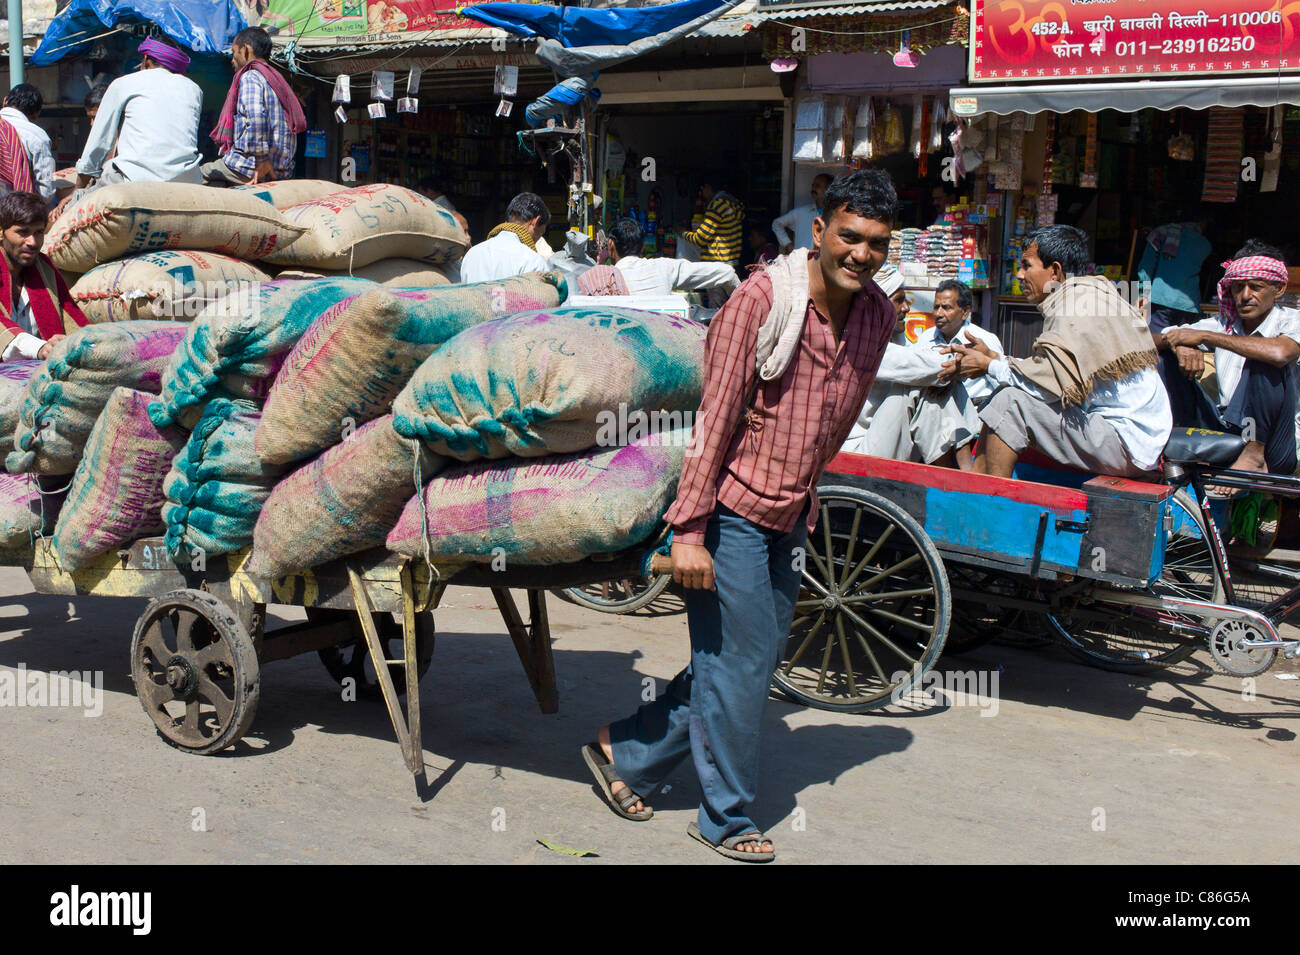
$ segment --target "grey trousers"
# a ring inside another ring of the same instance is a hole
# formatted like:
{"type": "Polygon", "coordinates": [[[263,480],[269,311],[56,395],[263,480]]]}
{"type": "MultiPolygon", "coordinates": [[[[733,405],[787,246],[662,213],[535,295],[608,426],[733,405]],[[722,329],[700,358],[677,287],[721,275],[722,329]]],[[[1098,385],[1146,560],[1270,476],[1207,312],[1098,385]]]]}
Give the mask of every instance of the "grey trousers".
{"type": "Polygon", "coordinates": [[[222,157],[211,162],[202,164],[199,168],[204,185],[215,187],[226,187],[247,184],[252,177],[243,175],[230,169],[222,157]]]}
{"type": "Polygon", "coordinates": [[[942,390],[894,385],[881,397],[868,425],[864,448],[854,448],[859,453],[902,460],[917,460],[930,465],[949,451],[966,445],[978,437],[981,429],[979,416],[965,389],[959,386],[942,390]]]}
{"type": "Polygon", "coordinates": [[[1146,473],[1133,465],[1114,427],[1100,414],[1083,412],[1075,408],[1063,410],[1060,404],[1046,402],[1022,390],[1004,385],[990,397],[978,413],[982,421],[1017,454],[1030,445],[1055,461],[1074,469],[1115,476],[1135,476],[1146,473]]]}

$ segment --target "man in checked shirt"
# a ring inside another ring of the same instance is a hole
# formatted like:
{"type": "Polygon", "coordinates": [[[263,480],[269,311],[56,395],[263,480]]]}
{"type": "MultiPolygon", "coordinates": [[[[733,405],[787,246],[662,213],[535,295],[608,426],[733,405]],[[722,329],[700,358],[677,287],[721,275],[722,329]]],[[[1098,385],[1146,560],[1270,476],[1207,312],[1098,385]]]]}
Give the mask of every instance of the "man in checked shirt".
{"type": "Polygon", "coordinates": [[[674,528],[673,578],[685,588],[692,651],[690,663],[657,698],[630,716],[601,728],[583,754],[616,813],[640,822],[653,812],[643,801],[685,756],[692,756],[704,796],[690,834],[730,858],[769,862],[775,848],[746,814],[756,795],[760,724],[771,681],[792,621],[806,536],[816,521],[816,486],[824,468],[843,443],[865,401],[896,320],[896,311],[872,278],[884,261],[899,205],[888,174],[871,169],[837,179],[826,191],[823,216],[814,220],[813,239],[820,252],[808,255],[805,271],[780,273],[783,259],[745,281],[711,322],[707,337],[703,396],[675,501],[664,519],[674,528]],[[760,325],[781,319],[773,301],[785,301],[798,338],[790,337],[784,373],[755,385],[760,325]],[[793,286],[807,297],[774,292],[792,287],[782,275],[797,274],[793,286]]]}

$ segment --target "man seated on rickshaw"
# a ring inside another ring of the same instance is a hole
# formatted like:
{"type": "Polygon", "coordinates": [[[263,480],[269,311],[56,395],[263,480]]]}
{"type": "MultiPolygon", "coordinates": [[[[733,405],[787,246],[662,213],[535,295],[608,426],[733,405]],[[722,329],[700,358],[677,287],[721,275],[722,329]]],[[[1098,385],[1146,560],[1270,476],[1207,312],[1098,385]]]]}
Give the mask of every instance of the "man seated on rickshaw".
{"type": "Polygon", "coordinates": [[[1022,290],[1044,315],[1044,326],[1029,358],[998,358],[984,342],[949,346],[947,352],[958,357],[952,372],[968,380],[983,377],[998,388],[978,412],[983,424],[973,470],[1009,478],[1022,451],[1031,446],[1067,467],[1099,474],[1135,477],[1156,468],[1173,427],[1169,400],[1156,369],[1157,355],[1143,315],[1124,300],[1105,277],[1084,275],[1089,259],[1086,233],[1071,226],[1053,225],[1029,234],[1018,275],[1022,290]]]}
{"type": "Polygon", "coordinates": [[[1243,435],[1247,443],[1232,468],[1289,475],[1297,472],[1297,436],[1300,426],[1300,311],[1276,304],[1288,281],[1288,269],[1280,250],[1252,238],[1224,265],[1225,273],[1219,284],[1219,316],[1166,330],[1156,339],[1159,348],[1172,350],[1186,379],[1168,381],[1176,421],[1180,426],[1201,427],[1243,435]],[[1211,396],[1199,385],[1204,369],[1204,353],[1214,349],[1214,378],[1217,382],[1217,396],[1211,396]]]}
{"type": "Polygon", "coordinates": [[[922,400],[928,389],[938,387],[947,359],[933,350],[912,348],[904,334],[909,305],[901,273],[886,264],[877,273],[874,279],[895,306],[897,321],[893,335],[883,356],[867,399],[841,450],[848,452],[902,460],[918,460],[924,463],[941,463],[943,456],[952,457],[954,445],[963,438],[968,443],[978,432],[978,419],[973,410],[957,406],[951,389],[944,389],[948,399],[922,400]]]}

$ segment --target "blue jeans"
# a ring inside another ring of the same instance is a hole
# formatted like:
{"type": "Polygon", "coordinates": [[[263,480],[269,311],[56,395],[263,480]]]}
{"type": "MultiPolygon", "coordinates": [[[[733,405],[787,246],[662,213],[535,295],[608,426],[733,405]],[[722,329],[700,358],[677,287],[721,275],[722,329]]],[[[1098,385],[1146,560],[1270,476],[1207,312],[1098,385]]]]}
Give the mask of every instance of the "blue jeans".
{"type": "Polygon", "coordinates": [[[773,672],[779,664],[793,618],[807,529],[802,516],[796,530],[786,533],[766,529],[719,505],[707,527],[705,544],[713,558],[717,591],[686,589],[685,598],[691,641],[691,661],[657,699],[640,707],[634,714],[609,726],[614,764],[626,785],[646,798],[689,753],[704,792],[697,820],[703,836],[714,843],[757,828],[745,811],[756,795],[761,720],[773,672]]]}

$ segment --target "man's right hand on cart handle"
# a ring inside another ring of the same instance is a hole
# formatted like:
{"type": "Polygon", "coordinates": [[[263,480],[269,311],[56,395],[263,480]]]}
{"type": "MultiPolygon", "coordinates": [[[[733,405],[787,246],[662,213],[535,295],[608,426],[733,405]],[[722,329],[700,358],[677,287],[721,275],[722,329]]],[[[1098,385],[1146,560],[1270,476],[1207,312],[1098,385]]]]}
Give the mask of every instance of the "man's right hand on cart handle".
{"type": "Polygon", "coordinates": [[[715,589],[714,565],[712,557],[706,546],[673,541],[671,548],[672,572],[674,581],[681,586],[691,589],[715,589]]]}

